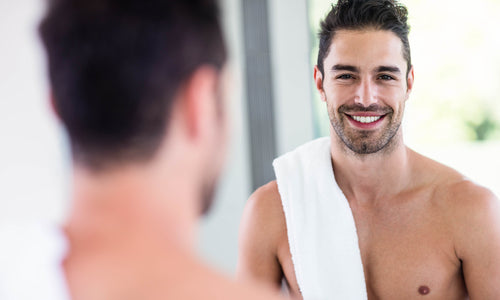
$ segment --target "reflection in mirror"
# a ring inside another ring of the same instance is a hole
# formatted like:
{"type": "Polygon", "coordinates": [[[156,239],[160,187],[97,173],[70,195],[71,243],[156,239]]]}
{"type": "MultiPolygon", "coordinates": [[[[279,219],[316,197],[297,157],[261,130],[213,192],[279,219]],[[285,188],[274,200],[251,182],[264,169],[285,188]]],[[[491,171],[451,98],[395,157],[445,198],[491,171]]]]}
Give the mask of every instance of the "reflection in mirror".
{"type": "Polygon", "coordinates": [[[326,136],[309,142],[278,157],[273,163],[276,179],[256,190],[248,201],[243,217],[240,235],[240,254],[237,273],[240,278],[256,280],[279,288],[285,278],[285,286],[293,297],[308,299],[330,299],[334,297],[353,299],[373,299],[435,297],[441,299],[500,298],[500,291],[496,283],[500,278],[500,208],[498,199],[491,190],[498,192],[500,182],[496,173],[500,163],[494,154],[500,150],[500,111],[494,100],[499,92],[500,41],[495,32],[500,5],[491,1],[474,2],[474,7],[464,1],[442,2],[403,1],[408,9],[412,32],[409,38],[412,49],[411,69],[407,37],[407,10],[392,0],[367,1],[341,0],[332,6],[330,1],[310,1],[311,33],[320,32],[319,39],[313,38],[312,65],[319,64],[313,69],[317,137],[326,136]]]}

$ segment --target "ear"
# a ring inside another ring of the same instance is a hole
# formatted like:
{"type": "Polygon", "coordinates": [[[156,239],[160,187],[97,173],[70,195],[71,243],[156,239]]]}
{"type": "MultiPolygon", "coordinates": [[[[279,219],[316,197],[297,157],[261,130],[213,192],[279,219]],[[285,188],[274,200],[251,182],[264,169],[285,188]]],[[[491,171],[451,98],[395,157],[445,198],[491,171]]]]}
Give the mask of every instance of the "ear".
{"type": "Polygon", "coordinates": [[[184,85],[183,98],[184,105],[185,124],[189,137],[195,139],[201,136],[214,125],[217,117],[217,85],[218,73],[215,68],[208,66],[202,66],[195,71],[189,78],[184,85]]]}
{"type": "Polygon", "coordinates": [[[323,89],[323,81],[322,74],[319,69],[317,65],[315,65],[314,68],[314,76],[315,86],[318,91],[320,95],[321,100],[324,102],[326,102],[326,97],[325,93],[323,89]]]}
{"type": "Polygon", "coordinates": [[[414,80],[414,69],[412,65],[408,73],[407,84],[407,89],[405,101],[406,99],[407,101],[413,88],[414,80]]]}

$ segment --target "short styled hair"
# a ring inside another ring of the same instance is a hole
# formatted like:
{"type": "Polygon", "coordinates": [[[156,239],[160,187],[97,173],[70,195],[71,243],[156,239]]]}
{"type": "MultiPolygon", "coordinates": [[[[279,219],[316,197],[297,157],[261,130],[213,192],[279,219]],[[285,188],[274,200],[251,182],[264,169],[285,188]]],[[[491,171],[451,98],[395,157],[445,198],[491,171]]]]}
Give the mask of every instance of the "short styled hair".
{"type": "Polygon", "coordinates": [[[49,0],[48,10],[39,27],[39,31],[48,56],[48,68],[55,109],[68,132],[74,160],[94,169],[118,162],[139,161],[150,159],[156,152],[167,133],[172,103],[181,86],[197,68],[207,64],[218,70],[222,69],[227,56],[219,16],[217,0],[49,0]]]}
{"type": "Polygon", "coordinates": [[[407,8],[396,0],[339,0],[336,5],[332,5],[332,9],[320,24],[319,41],[319,48],[317,60],[317,66],[324,77],[324,60],[328,54],[333,39],[337,30],[361,30],[366,29],[387,30],[391,31],[401,39],[403,46],[403,56],[407,63],[407,75],[411,67],[411,56],[408,36],[410,28],[407,22],[408,18],[408,13],[407,8]]]}

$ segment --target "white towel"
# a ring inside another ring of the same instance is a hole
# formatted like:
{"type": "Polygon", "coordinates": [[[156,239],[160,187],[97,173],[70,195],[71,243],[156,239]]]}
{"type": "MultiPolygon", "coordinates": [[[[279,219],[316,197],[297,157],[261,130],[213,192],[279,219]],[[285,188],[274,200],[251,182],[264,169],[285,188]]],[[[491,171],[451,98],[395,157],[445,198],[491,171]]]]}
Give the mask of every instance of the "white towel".
{"type": "Polygon", "coordinates": [[[348,201],[335,181],[331,160],[329,138],[321,138],[301,146],[295,150],[276,159],[273,163],[286,220],[290,249],[297,279],[300,290],[305,300],[334,299],[367,299],[365,279],[354,219],[348,201]]]}

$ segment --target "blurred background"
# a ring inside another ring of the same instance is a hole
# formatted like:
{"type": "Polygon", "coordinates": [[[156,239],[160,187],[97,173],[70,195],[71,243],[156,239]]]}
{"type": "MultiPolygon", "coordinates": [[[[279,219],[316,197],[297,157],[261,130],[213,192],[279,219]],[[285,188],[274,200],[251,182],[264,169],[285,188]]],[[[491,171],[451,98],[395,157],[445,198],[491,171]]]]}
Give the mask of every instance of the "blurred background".
{"type": "MultiPolygon", "coordinates": [[[[256,187],[274,178],[271,166],[272,159],[311,139],[328,134],[328,119],[324,105],[319,101],[312,85],[312,72],[317,52],[316,35],[320,19],[329,11],[332,0],[223,0],[224,24],[231,53],[232,91],[228,109],[232,126],[226,169],[221,179],[216,202],[211,214],[201,221],[199,252],[208,262],[232,274],[236,265],[238,227],[243,208],[248,197],[256,187]]],[[[500,27],[500,0],[439,0],[403,0],[410,12],[412,60],[415,67],[415,87],[407,105],[404,126],[406,143],[415,150],[455,168],[475,181],[500,194],[500,104],[500,36],[497,32],[500,27]]],[[[0,221],[31,219],[45,219],[62,222],[70,206],[70,162],[66,139],[48,104],[49,94],[44,59],[36,28],[44,9],[42,0],[0,1],[0,141],[0,221]]]]}

